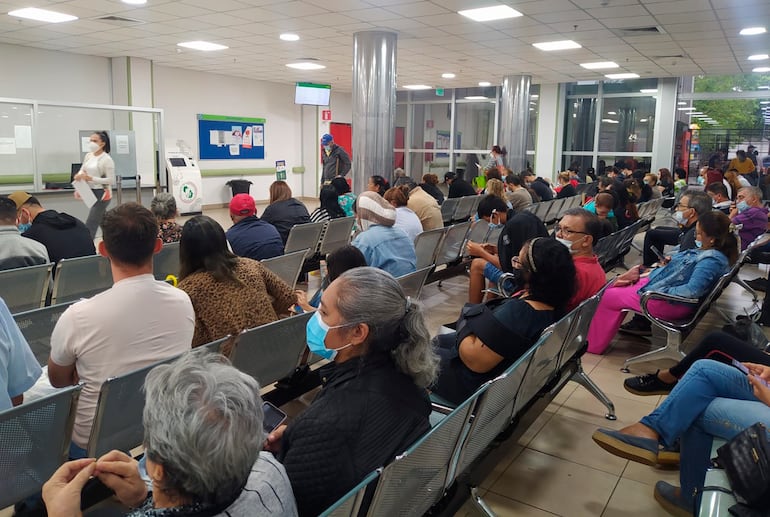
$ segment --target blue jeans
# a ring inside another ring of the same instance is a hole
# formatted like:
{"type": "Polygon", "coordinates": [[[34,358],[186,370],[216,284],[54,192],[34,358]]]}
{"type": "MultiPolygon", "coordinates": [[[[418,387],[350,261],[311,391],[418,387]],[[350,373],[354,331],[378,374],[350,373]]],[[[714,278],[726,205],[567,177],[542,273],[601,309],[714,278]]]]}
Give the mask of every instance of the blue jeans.
{"type": "Polygon", "coordinates": [[[657,431],[664,445],[672,447],[679,438],[681,447],[680,478],[682,502],[690,507],[695,504],[695,494],[702,488],[706,470],[710,465],[710,453],[714,437],[730,440],[744,429],[757,422],[770,426],[770,407],[757,399],[745,375],[734,367],[713,360],[701,360],[694,363],[663,403],[649,415],[643,418],[640,422],[657,431]]]}

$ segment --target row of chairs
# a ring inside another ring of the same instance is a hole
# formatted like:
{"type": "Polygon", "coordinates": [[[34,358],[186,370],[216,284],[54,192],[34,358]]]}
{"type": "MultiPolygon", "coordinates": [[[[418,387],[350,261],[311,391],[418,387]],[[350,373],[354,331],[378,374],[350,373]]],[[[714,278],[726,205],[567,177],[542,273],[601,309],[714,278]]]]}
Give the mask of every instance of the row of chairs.
{"type": "Polygon", "coordinates": [[[284,248],[284,253],[287,254],[302,250],[308,250],[308,259],[317,253],[323,256],[349,243],[353,229],[354,217],[344,217],[320,222],[294,225],[291,229],[284,248]]]}
{"type": "Polygon", "coordinates": [[[437,229],[422,232],[415,238],[415,249],[417,260],[417,268],[421,269],[432,265],[437,269],[444,266],[453,265],[460,262],[465,254],[466,245],[468,241],[483,243],[497,243],[501,228],[491,228],[486,221],[480,220],[474,222],[468,221],[437,229]]]}
{"type": "Polygon", "coordinates": [[[456,222],[462,222],[466,221],[474,215],[483,196],[477,195],[473,195],[456,198],[448,198],[441,204],[441,212],[443,221],[446,226],[456,222]]]}
{"type": "Polygon", "coordinates": [[[568,380],[573,379],[601,393],[585,374],[579,361],[586,348],[585,335],[601,296],[600,292],[544,331],[537,343],[504,373],[480,387],[475,394],[454,409],[435,406],[432,429],[390,464],[373,472],[322,515],[326,517],[383,516],[397,515],[408,516],[423,515],[446,496],[450,497],[453,485],[457,490],[468,489],[478,509],[490,515],[494,515],[478,495],[468,475],[492,444],[517,424],[525,413],[536,406],[538,399],[555,396],[568,380]],[[363,507],[368,494],[372,494],[371,505],[363,507]]]}
{"type": "Polygon", "coordinates": [[[582,196],[572,196],[564,198],[538,202],[531,205],[525,209],[535,215],[547,225],[552,224],[559,219],[566,210],[573,208],[580,207],[582,196]]]}
{"type": "Polygon", "coordinates": [[[641,219],[626,227],[618,230],[598,240],[594,246],[594,252],[604,270],[608,271],[618,265],[627,269],[624,259],[632,247],[634,237],[639,231],[643,223],[641,219]]]}

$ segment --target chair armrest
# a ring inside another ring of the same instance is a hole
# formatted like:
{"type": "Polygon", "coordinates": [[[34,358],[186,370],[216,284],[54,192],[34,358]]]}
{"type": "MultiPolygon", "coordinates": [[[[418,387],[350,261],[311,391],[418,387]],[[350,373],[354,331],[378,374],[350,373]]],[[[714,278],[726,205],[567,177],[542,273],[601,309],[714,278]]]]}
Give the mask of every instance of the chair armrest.
{"type": "Polygon", "coordinates": [[[498,291],[503,295],[501,296],[508,298],[514,293],[508,293],[505,289],[505,284],[507,280],[514,280],[516,276],[511,273],[503,273],[498,280],[498,291]]]}
{"type": "Polygon", "coordinates": [[[690,298],[673,295],[656,291],[648,291],[642,294],[640,301],[641,308],[645,317],[655,324],[667,330],[679,330],[684,329],[690,326],[694,323],[697,316],[697,310],[692,318],[684,323],[677,323],[665,320],[652,316],[649,311],[648,305],[650,300],[660,300],[697,306],[701,300],[697,298],[690,298]]]}

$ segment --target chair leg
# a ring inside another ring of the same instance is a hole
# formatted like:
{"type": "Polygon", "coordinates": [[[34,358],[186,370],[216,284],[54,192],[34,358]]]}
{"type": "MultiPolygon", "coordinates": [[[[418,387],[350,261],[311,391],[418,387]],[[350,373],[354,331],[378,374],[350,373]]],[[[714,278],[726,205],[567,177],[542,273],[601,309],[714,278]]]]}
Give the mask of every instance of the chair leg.
{"type": "Polygon", "coordinates": [[[496,515],[479,494],[478,492],[478,488],[473,485],[470,489],[470,500],[474,508],[481,514],[490,517],[495,517],[496,515]]]}
{"type": "Polygon", "coordinates": [[[605,418],[613,421],[617,419],[615,412],[614,404],[612,402],[593,380],[587,375],[583,369],[582,364],[578,363],[578,369],[572,376],[570,380],[574,381],[582,386],[598,399],[601,403],[607,407],[608,411],[605,415],[605,418]]]}
{"type": "Polygon", "coordinates": [[[681,337],[679,333],[674,334],[668,334],[666,345],[657,349],[630,358],[625,360],[622,371],[628,372],[628,366],[635,363],[651,361],[661,359],[671,359],[678,362],[686,355],[681,349],[681,337]]]}
{"type": "Polygon", "coordinates": [[[747,291],[751,295],[753,299],[753,303],[758,303],[758,296],[755,290],[751,287],[743,280],[736,276],[733,281],[739,285],[747,291]]]}

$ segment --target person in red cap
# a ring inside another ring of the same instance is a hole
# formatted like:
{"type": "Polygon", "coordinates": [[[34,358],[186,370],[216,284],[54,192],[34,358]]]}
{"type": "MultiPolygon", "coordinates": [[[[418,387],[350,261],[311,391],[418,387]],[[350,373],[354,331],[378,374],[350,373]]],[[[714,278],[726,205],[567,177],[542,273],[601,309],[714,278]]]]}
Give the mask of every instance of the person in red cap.
{"type": "Polygon", "coordinates": [[[254,199],[248,194],[242,193],[234,196],[229,205],[230,217],[234,225],[225,233],[233,252],[237,255],[257,260],[262,260],[282,255],[284,251],[283,242],[277,229],[271,224],[258,218],[254,199]]]}

